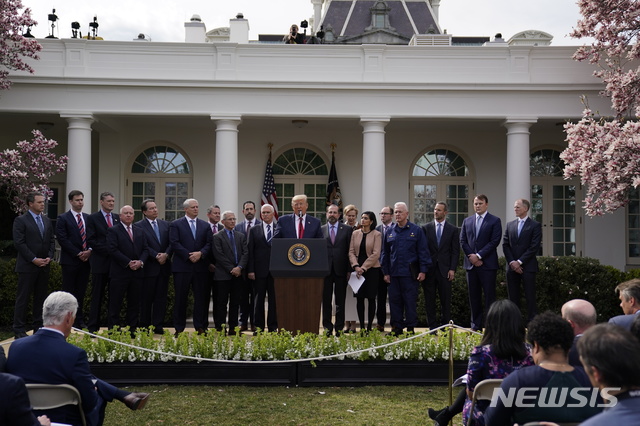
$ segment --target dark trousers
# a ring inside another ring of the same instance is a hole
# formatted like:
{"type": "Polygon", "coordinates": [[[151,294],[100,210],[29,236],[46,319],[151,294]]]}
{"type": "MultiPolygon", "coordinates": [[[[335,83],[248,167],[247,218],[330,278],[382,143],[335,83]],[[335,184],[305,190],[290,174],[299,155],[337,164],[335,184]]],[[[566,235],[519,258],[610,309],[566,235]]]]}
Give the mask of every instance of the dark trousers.
{"type": "Polygon", "coordinates": [[[273,276],[270,273],[267,277],[261,278],[256,277],[253,286],[253,292],[254,296],[253,303],[254,310],[253,321],[253,325],[261,330],[265,330],[265,301],[267,293],[268,295],[268,307],[266,324],[268,328],[268,331],[277,331],[278,327],[277,321],[276,300],[273,276]]]}
{"type": "Polygon", "coordinates": [[[202,272],[178,272],[174,273],[174,277],[175,299],[173,316],[174,326],[177,332],[182,332],[186,326],[186,315],[189,291],[193,287],[194,301],[193,320],[194,328],[206,330],[208,326],[208,307],[211,284],[209,280],[210,275],[208,271],[202,272]]]}
{"type": "Polygon", "coordinates": [[[216,313],[218,316],[216,323],[220,331],[222,328],[222,324],[227,324],[227,330],[233,332],[238,325],[239,302],[242,292],[242,286],[244,282],[243,278],[239,277],[233,277],[232,279],[226,280],[216,281],[217,301],[216,313]],[[227,319],[227,304],[228,306],[228,322],[227,319]]]}
{"type": "Polygon", "coordinates": [[[141,290],[143,283],[143,277],[132,276],[127,278],[112,279],[109,285],[108,322],[108,328],[120,325],[120,314],[125,295],[127,302],[126,325],[130,326],[130,331],[135,331],[139,323],[141,290]]]}
{"type": "Polygon", "coordinates": [[[436,269],[434,269],[427,274],[426,280],[422,284],[425,301],[425,308],[427,317],[428,327],[433,329],[445,324],[449,323],[451,315],[451,303],[452,283],[436,269]],[[441,310],[441,320],[437,322],[436,301],[436,292],[440,300],[441,310]]]}
{"type": "Polygon", "coordinates": [[[345,304],[347,284],[347,276],[333,273],[326,277],[325,276],[323,291],[322,320],[322,324],[326,331],[331,332],[335,329],[337,331],[342,331],[344,327],[345,317],[345,304]],[[335,319],[335,327],[332,323],[332,296],[334,296],[336,310],[335,319]]]}
{"type": "Polygon", "coordinates": [[[254,296],[253,291],[253,287],[251,283],[243,273],[242,280],[242,286],[241,290],[239,303],[240,315],[240,324],[248,327],[250,322],[255,328],[254,317],[254,307],[253,302],[254,296]]]}
{"type": "Polygon", "coordinates": [[[78,309],[74,326],[79,327],[86,326],[83,307],[89,279],[90,271],[90,265],[88,261],[77,265],[61,265],[62,271],[62,290],[70,293],[75,296],[78,302],[78,309]]]}
{"type": "Polygon", "coordinates": [[[105,293],[108,287],[109,279],[109,273],[93,273],[91,277],[92,286],[90,310],[88,326],[89,331],[96,332],[100,327],[100,321],[102,305],[105,299],[105,293]]]}
{"type": "Polygon", "coordinates": [[[145,277],[142,289],[141,303],[140,326],[146,327],[153,326],[157,330],[163,328],[167,305],[169,274],[162,272],[154,277],[145,277]]]}
{"type": "Polygon", "coordinates": [[[417,326],[417,306],[419,282],[412,277],[401,277],[391,276],[391,282],[388,288],[388,292],[391,318],[391,325],[393,329],[400,330],[405,328],[412,329],[417,326]]]}
{"type": "Polygon", "coordinates": [[[377,301],[376,316],[378,325],[384,327],[386,323],[387,317],[387,308],[386,310],[387,296],[388,284],[384,280],[384,275],[381,268],[380,270],[380,277],[378,283],[377,301]]]}
{"type": "Polygon", "coordinates": [[[467,271],[467,278],[469,297],[471,312],[471,328],[475,330],[481,330],[484,325],[482,298],[482,293],[484,290],[484,306],[487,311],[491,305],[496,299],[496,282],[497,270],[490,270],[482,267],[478,268],[474,267],[467,271]]]}
{"type": "Polygon", "coordinates": [[[48,294],[48,285],[50,266],[39,268],[36,272],[18,273],[18,284],[15,305],[13,327],[14,333],[24,333],[26,329],[27,309],[30,295],[33,295],[32,309],[33,313],[32,319],[33,329],[35,330],[43,326],[42,312],[43,304],[48,294]]]}
{"type": "Polygon", "coordinates": [[[520,284],[523,284],[524,291],[527,307],[527,316],[529,321],[537,314],[535,286],[535,282],[536,272],[524,272],[523,274],[519,274],[509,269],[506,274],[507,282],[508,298],[520,308],[521,304],[520,303],[521,297],[520,284]]]}

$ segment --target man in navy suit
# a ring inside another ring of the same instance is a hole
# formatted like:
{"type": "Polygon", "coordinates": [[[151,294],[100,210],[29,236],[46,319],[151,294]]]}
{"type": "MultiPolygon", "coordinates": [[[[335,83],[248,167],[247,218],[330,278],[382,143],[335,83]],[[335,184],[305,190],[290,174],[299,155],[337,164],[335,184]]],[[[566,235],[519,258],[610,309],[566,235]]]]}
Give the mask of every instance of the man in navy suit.
{"type": "MultiPolygon", "coordinates": [[[[211,205],[207,210],[207,215],[210,228],[211,226],[212,235],[216,234],[224,229],[224,227],[220,221],[221,217],[221,211],[219,205],[211,205]]],[[[217,317],[216,310],[217,304],[216,297],[216,287],[214,279],[215,263],[212,253],[211,252],[209,258],[210,262],[209,267],[210,277],[209,282],[210,288],[207,292],[213,300],[213,315],[214,325],[217,330],[218,324],[216,323],[217,317]]]]}
{"type": "Polygon", "coordinates": [[[274,209],[272,205],[268,204],[264,204],[261,208],[261,215],[262,221],[260,225],[251,228],[248,240],[248,254],[247,275],[249,279],[253,281],[253,292],[254,296],[253,303],[254,308],[253,325],[257,328],[265,330],[265,300],[268,292],[268,311],[266,324],[269,332],[274,332],[278,330],[276,308],[276,300],[274,284],[274,279],[270,272],[271,241],[275,232],[274,209]]]}
{"type": "MultiPolygon", "coordinates": [[[[253,313],[254,309],[253,302],[254,295],[252,286],[244,273],[243,276],[244,280],[243,285],[243,289],[240,298],[240,326],[242,331],[248,330],[248,323],[251,322],[252,326],[252,331],[255,331],[255,326],[253,318],[253,313]]],[[[235,226],[235,230],[244,234],[248,239],[250,235],[250,229],[255,226],[261,223],[259,219],[255,218],[256,210],[254,201],[247,201],[243,203],[243,213],[246,218],[235,226]]]]}
{"type": "Polygon", "coordinates": [[[23,379],[15,375],[4,373],[0,373],[0,424],[6,426],[28,426],[47,425],[51,424],[50,419],[45,415],[36,417],[32,411],[32,407],[29,398],[28,392],[23,379]]]}
{"type": "MultiPolygon", "coordinates": [[[[7,372],[20,377],[27,383],[66,384],[74,386],[81,394],[82,408],[89,426],[101,425],[104,419],[106,403],[116,399],[122,402],[133,411],[143,409],[149,397],[149,393],[133,393],[121,390],[97,378],[91,374],[86,352],[82,349],[66,342],[74,323],[77,309],[77,302],[74,296],[67,292],[57,291],[49,295],[44,302],[43,309],[44,326],[33,335],[12,343],[7,363],[7,372]]],[[[53,422],[80,425],[78,407],[71,405],[45,411],[53,422]]]]}
{"type": "Polygon", "coordinates": [[[451,314],[451,301],[452,285],[458,264],[460,251],[459,231],[457,227],[446,221],[448,210],[447,203],[440,201],[434,206],[434,221],[430,222],[423,226],[427,241],[432,263],[422,284],[424,293],[428,327],[433,329],[450,322],[451,314]],[[437,321],[435,297],[437,292],[440,300],[441,310],[441,321],[437,321]]]}
{"type": "Polygon", "coordinates": [[[88,326],[88,330],[95,333],[100,327],[100,318],[102,306],[105,299],[105,295],[109,280],[110,262],[107,241],[107,230],[120,222],[118,214],[113,213],[115,206],[115,198],[111,192],[104,192],[100,194],[100,210],[90,215],[87,225],[87,233],[88,243],[92,250],[92,254],[90,258],[91,270],[91,302],[88,326]]]}
{"type": "Polygon", "coordinates": [[[540,223],[528,217],[530,202],[525,199],[517,199],[514,204],[514,211],[517,218],[507,223],[503,241],[503,250],[507,265],[506,277],[507,281],[508,296],[520,309],[520,302],[521,296],[520,285],[521,281],[524,289],[529,322],[537,313],[536,304],[535,279],[538,267],[537,255],[540,249],[542,234],[542,228],[540,223]]]}
{"type": "Polygon", "coordinates": [[[28,211],[24,214],[15,218],[13,225],[13,240],[18,253],[15,270],[18,274],[18,283],[14,314],[13,329],[16,339],[26,337],[26,326],[27,308],[30,295],[33,295],[33,326],[34,332],[42,326],[42,303],[45,299],[48,292],[48,284],[50,268],[50,263],[54,255],[55,248],[54,231],[50,219],[43,214],[45,207],[45,196],[39,193],[33,192],[27,195],[26,199],[28,211]]]}
{"type": "Polygon", "coordinates": [[[609,322],[630,330],[632,324],[636,317],[640,315],[640,279],[633,279],[619,284],[615,289],[616,293],[619,293],[620,305],[624,313],[624,315],[615,316],[609,320],[609,322]]]}
{"type": "Polygon", "coordinates": [[[175,299],[173,318],[176,334],[183,332],[186,325],[186,315],[189,290],[193,286],[194,301],[193,322],[197,333],[205,333],[208,327],[208,312],[210,295],[209,272],[212,233],[211,228],[207,222],[198,218],[199,204],[196,199],[186,199],[183,204],[185,216],[172,222],[169,227],[169,236],[173,252],[172,271],[174,275],[175,299]]]}
{"type": "MultiPolygon", "coordinates": [[[[387,318],[387,301],[388,285],[384,280],[384,274],[381,267],[380,270],[380,277],[378,286],[376,314],[377,322],[377,329],[382,332],[384,332],[387,318]]],[[[380,212],[380,218],[381,224],[376,227],[376,230],[382,234],[382,238],[383,242],[388,231],[390,231],[393,224],[393,208],[390,206],[384,206],[380,212]]]]}
{"type": "Polygon", "coordinates": [[[320,220],[311,216],[306,214],[308,207],[307,195],[295,195],[292,199],[292,208],[294,213],[288,215],[284,215],[279,218],[276,228],[275,238],[324,238],[321,229],[321,224],[320,220]]]}
{"type": "Polygon", "coordinates": [[[242,275],[247,266],[249,254],[245,234],[235,230],[236,220],[235,213],[231,211],[225,211],[222,215],[222,222],[225,227],[223,231],[216,234],[212,242],[212,251],[217,263],[214,274],[217,290],[217,301],[218,305],[216,310],[218,317],[216,324],[221,329],[222,324],[227,322],[229,335],[236,334],[235,329],[238,324],[239,299],[242,291],[243,279],[242,275]],[[226,319],[227,314],[227,302],[229,306],[228,322],[226,319]]]}
{"type": "Polygon", "coordinates": [[[164,334],[163,326],[166,312],[169,280],[171,273],[171,258],[172,250],[169,239],[169,223],[163,220],[158,219],[158,211],[156,203],[150,199],[142,201],[141,210],[145,217],[133,225],[146,236],[148,256],[144,269],[144,282],[142,289],[140,320],[140,326],[145,327],[153,326],[155,334],[164,334]]]}
{"type": "Polygon", "coordinates": [[[483,328],[482,292],[484,291],[485,301],[485,307],[487,311],[496,298],[496,280],[498,265],[497,247],[500,243],[502,232],[501,222],[499,218],[487,212],[488,206],[488,196],[481,194],[474,197],[474,209],[476,214],[465,219],[460,234],[461,247],[465,255],[464,260],[464,267],[467,272],[467,278],[471,311],[471,328],[477,331],[483,328]]]}
{"type": "Polygon", "coordinates": [[[78,190],[72,190],[68,195],[70,210],[58,216],[56,227],[56,236],[61,249],[60,262],[62,269],[62,289],[74,295],[79,302],[78,310],[75,327],[80,328],[85,328],[86,324],[84,320],[83,307],[90,271],[90,264],[89,260],[92,252],[88,244],[87,231],[88,214],[82,212],[84,204],[84,194],[78,190]]]}
{"type": "Polygon", "coordinates": [[[131,206],[125,205],[120,210],[120,224],[113,227],[108,230],[107,240],[110,252],[110,259],[111,263],[110,272],[108,315],[108,327],[112,328],[120,324],[120,313],[125,294],[127,299],[127,311],[126,322],[133,334],[139,323],[141,294],[144,277],[143,269],[148,256],[146,237],[141,229],[133,227],[134,210],[131,206]]]}
{"type": "Polygon", "coordinates": [[[340,212],[337,205],[333,204],[327,207],[327,223],[321,227],[323,235],[327,241],[328,263],[330,267],[330,274],[325,277],[323,290],[322,321],[326,335],[331,335],[334,329],[337,335],[343,331],[345,319],[345,303],[347,287],[347,277],[351,270],[349,262],[349,250],[353,228],[340,222],[340,212]],[[335,301],[335,324],[332,323],[332,296],[335,301]]]}

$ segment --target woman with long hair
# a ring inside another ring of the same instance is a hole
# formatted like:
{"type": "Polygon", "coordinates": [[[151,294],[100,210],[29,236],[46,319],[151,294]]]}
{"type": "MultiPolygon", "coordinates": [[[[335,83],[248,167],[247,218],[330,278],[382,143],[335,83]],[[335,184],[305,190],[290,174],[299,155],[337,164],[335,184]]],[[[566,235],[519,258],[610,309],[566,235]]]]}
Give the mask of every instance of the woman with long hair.
{"type": "Polygon", "coordinates": [[[478,401],[474,408],[474,413],[470,412],[472,395],[476,385],[484,379],[502,379],[514,371],[524,367],[533,365],[530,348],[525,342],[525,330],[520,311],[516,305],[508,299],[495,301],[489,309],[485,322],[486,326],[480,345],[474,348],[470,355],[467,372],[467,384],[466,389],[462,390],[452,405],[437,411],[429,408],[429,417],[435,421],[437,425],[444,426],[458,413],[463,412],[464,425],[471,415],[476,425],[485,425],[483,414],[489,403],[485,401],[478,401]]]}
{"type": "MultiPolygon", "coordinates": [[[[357,312],[355,296],[350,286],[347,286],[347,290],[345,300],[345,326],[344,333],[356,333],[356,324],[357,312]]],[[[354,204],[350,204],[343,208],[344,223],[355,231],[359,226],[357,219],[358,213],[358,209],[354,204]]]]}
{"type": "Polygon", "coordinates": [[[367,309],[367,314],[366,330],[371,332],[373,319],[376,311],[376,299],[381,267],[379,261],[382,245],[382,234],[376,230],[377,223],[375,214],[371,211],[366,211],[362,213],[360,222],[361,228],[353,232],[350,246],[349,255],[350,263],[358,277],[364,277],[364,282],[356,294],[357,302],[357,312],[360,323],[361,331],[365,329],[365,298],[368,302],[367,309]]]}

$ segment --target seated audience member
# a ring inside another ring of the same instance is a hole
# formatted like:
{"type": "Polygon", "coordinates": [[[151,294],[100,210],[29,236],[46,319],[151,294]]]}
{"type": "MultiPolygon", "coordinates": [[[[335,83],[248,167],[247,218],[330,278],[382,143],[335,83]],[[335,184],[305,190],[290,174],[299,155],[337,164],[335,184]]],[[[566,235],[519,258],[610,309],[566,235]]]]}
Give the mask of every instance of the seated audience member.
{"type": "Polygon", "coordinates": [[[632,323],[630,329],[631,333],[639,340],[640,340],[640,315],[638,316],[636,316],[636,317],[632,323]]]}
{"type": "Polygon", "coordinates": [[[619,294],[620,306],[625,314],[617,316],[610,319],[609,322],[623,327],[629,330],[632,323],[636,316],[640,315],[640,279],[631,279],[633,280],[626,281],[618,285],[614,290],[619,294]]]}
{"type": "Polygon", "coordinates": [[[6,357],[4,349],[1,345],[0,347],[0,372],[4,372],[5,371],[6,361],[6,357]]]}
{"type": "Polygon", "coordinates": [[[608,389],[600,394],[607,404],[608,395],[614,396],[618,401],[611,407],[606,408],[603,412],[582,423],[583,426],[612,425],[633,425],[639,423],[640,391],[640,342],[632,336],[630,332],[619,327],[609,324],[599,324],[586,331],[578,344],[578,348],[582,362],[593,386],[601,390],[608,388],[619,388],[615,390],[608,389]]]}
{"type": "Polygon", "coordinates": [[[562,318],[569,322],[573,331],[574,337],[573,343],[568,356],[570,365],[575,366],[582,367],[577,350],[577,342],[585,331],[596,324],[597,316],[594,306],[588,301],[581,299],[574,299],[565,303],[561,309],[562,318]]]}
{"type": "Polygon", "coordinates": [[[438,411],[429,408],[429,417],[435,420],[437,425],[444,426],[458,413],[463,412],[464,425],[471,414],[476,425],[485,425],[483,414],[489,403],[480,400],[475,406],[474,412],[470,413],[472,395],[476,385],[484,379],[502,379],[521,367],[532,366],[533,362],[528,345],[525,344],[525,330],[520,311],[514,303],[506,299],[493,302],[487,314],[485,331],[480,345],[472,350],[469,360],[467,374],[467,387],[461,391],[453,404],[438,411]]]}
{"type": "MultiPolygon", "coordinates": [[[[501,385],[502,392],[507,395],[515,390],[514,404],[505,404],[502,398],[492,401],[492,405],[485,412],[485,423],[492,426],[511,425],[515,422],[519,424],[536,421],[557,422],[581,422],[598,413],[600,408],[590,406],[571,396],[572,388],[592,388],[589,379],[582,368],[571,366],[568,362],[568,353],[573,341],[573,333],[570,325],[558,315],[547,312],[535,317],[528,325],[528,340],[533,346],[532,355],[536,365],[516,371],[507,377],[501,385]],[[526,399],[519,399],[526,402],[527,407],[518,407],[518,391],[526,387],[526,399]]],[[[585,394],[583,390],[581,397],[591,399],[591,393],[585,394]]]]}
{"type": "Polygon", "coordinates": [[[51,425],[51,421],[47,416],[43,415],[36,418],[32,411],[28,393],[23,379],[14,375],[4,373],[0,373],[0,425],[7,426],[28,426],[51,425]]]}
{"type": "MultiPolygon", "coordinates": [[[[74,322],[77,310],[77,299],[69,293],[60,291],[48,295],[43,306],[43,318],[44,326],[31,336],[13,342],[7,362],[7,372],[19,376],[27,383],[68,384],[78,389],[82,399],[82,405],[88,425],[102,425],[107,402],[117,399],[133,410],[143,409],[150,395],[146,393],[132,393],[121,390],[91,375],[86,351],[66,342],[74,322]]],[[[46,413],[53,422],[75,424],[79,423],[77,406],[65,406],[47,411],[46,413]]]]}

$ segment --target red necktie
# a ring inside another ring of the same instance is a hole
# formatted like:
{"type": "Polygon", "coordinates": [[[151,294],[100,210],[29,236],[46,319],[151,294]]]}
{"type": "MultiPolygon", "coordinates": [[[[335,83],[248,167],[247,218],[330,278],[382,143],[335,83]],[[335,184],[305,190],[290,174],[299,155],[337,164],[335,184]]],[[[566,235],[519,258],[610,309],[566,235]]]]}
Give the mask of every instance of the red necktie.
{"type": "Polygon", "coordinates": [[[86,234],[81,216],[81,214],[77,214],[77,222],[82,242],[83,250],[87,250],[86,235],[86,234]]]}
{"type": "Polygon", "coordinates": [[[299,219],[299,223],[298,236],[299,238],[303,238],[304,234],[303,219],[301,216],[299,219]]]}
{"type": "Polygon", "coordinates": [[[109,228],[113,226],[112,223],[111,219],[111,215],[112,214],[108,213],[106,215],[107,224],[109,228]]]}

